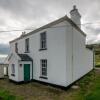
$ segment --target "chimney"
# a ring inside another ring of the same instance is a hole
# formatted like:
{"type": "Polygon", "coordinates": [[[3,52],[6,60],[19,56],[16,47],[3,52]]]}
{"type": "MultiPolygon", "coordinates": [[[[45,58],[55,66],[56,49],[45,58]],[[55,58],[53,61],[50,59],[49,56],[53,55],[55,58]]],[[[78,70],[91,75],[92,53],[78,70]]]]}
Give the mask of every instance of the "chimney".
{"type": "Polygon", "coordinates": [[[22,31],[21,37],[22,37],[26,34],[25,30],[23,33],[22,31]]]}
{"type": "Polygon", "coordinates": [[[76,23],[78,27],[81,28],[81,17],[80,12],[79,14],[77,7],[76,9],[76,5],[74,5],[72,10],[70,12],[71,19],[74,23],[75,21],[75,25],[76,23]]]}

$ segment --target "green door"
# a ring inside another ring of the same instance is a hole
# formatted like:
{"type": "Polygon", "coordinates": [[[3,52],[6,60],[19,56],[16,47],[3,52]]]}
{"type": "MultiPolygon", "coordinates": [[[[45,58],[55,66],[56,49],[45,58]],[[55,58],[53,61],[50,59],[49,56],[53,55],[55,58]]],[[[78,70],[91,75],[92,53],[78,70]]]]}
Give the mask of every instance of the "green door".
{"type": "Polygon", "coordinates": [[[24,64],[24,81],[30,81],[30,64],[24,64]]]}

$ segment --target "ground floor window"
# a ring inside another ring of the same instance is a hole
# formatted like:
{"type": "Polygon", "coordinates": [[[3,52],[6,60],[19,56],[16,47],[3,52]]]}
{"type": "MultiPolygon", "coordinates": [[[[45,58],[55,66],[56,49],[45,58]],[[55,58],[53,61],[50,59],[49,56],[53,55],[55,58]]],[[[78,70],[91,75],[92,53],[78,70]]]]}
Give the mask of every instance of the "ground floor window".
{"type": "Polygon", "coordinates": [[[47,59],[42,59],[40,60],[41,68],[41,76],[42,76],[46,77],[47,75],[47,59]]]}
{"type": "Polygon", "coordinates": [[[15,75],[15,64],[12,64],[11,68],[12,72],[12,75],[15,75]]]}

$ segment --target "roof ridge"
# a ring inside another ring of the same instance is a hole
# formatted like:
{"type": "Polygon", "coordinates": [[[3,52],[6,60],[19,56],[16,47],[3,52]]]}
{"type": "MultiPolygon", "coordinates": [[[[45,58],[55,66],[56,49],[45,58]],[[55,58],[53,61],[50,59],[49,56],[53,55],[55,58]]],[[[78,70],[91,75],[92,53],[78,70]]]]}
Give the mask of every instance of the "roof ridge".
{"type": "Polygon", "coordinates": [[[64,16],[56,20],[49,23],[38,28],[26,34],[22,37],[21,36],[9,42],[11,43],[23,38],[27,36],[31,35],[44,29],[48,28],[53,25],[57,24],[65,20],[66,20],[79,31],[85,36],[87,35],[73,22],[67,15],[64,16]]]}

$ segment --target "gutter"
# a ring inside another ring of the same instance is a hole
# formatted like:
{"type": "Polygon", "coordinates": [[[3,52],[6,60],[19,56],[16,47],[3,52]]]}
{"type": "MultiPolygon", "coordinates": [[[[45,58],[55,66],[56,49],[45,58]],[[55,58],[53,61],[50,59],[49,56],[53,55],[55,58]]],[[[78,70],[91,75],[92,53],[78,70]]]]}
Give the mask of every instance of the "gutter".
{"type": "Polygon", "coordinates": [[[33,79],[33,59],[32,61],[32,81],[33,79]]]}

